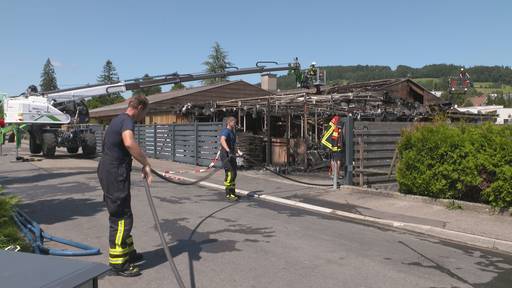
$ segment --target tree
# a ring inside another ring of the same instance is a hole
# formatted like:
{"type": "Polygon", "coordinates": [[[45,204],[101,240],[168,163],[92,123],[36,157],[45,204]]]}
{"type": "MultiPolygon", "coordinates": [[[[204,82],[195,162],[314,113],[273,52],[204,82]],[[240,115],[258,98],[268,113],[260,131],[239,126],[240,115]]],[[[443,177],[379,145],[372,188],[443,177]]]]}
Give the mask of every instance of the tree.
{"type": "Polygon", "coordinates": [[[185,89],[186,87],[183,83],[179,82],[180,83],[176,83],[172,86],[171,91],[182,90],[180,89],[185,89]]]}
{"type": "MultiPolygon", "coordinates": [[[[92,109],[109,105],[122,102],[125,98],[118,92],[111,93],[104,95],[96,96],[86,102],[89,109],[92,109]]],[[[105,84],[110,84],[119,82],[119,77],[115,67],[111,60],[107,60],[103,67],[103,71],[97,78],[98,83],[105,84]]]]}
{"type": "Polygon", "coordinates": [[[56,74],[54,68],[54,67],[49,58],[48,58],[46,62],[43,67],[43,70],[41,74],[40,88],[41,92],[45,92],[55,90],[59,89],[58,88],[56,74]]]}
{"type": "MultiPolygon", "coordinates": [[[[206,66],[206,72],[211,73],[215,73],[222,72],[226,71],[226,68],[234,65],[233,63],[228,61],[228,53],[222,48],[218,42],[215,42],[212,48],[211,53],[208,57],[208,59],[202,63],[206,66]]],[[[219,83],[227,81],[227,77],[218,77],[220,78],[215,78],[203,80],[203,83],[207,85],[219,83]]]]}
{"type": "MultiPolygon", "coordinates": [[[[160,86],[154,86],[152,87],[147,87],[134,90],[132,94],[134,96],[142,95],[147,96],[160,93],[162,92],[162,90],[160,86]]],[[[142,81],[145,81],[153,79],[152,77],[147,74],[146,74],[142,77],[142,81]]]]}

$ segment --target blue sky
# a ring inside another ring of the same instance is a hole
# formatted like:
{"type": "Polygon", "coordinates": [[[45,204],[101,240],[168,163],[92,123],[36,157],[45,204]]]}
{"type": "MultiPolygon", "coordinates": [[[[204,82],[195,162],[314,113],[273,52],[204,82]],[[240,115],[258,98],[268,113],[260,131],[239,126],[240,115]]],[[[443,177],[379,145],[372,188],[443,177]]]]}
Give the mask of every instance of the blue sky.
{"type": "MultiPolygon", "coordinates": [[[[163,1],[126,1],[16,0],[1,0],[0,5],[0,91],[15,95],[20,94],[29,84],[38,84],[43,63],[49,57],[56,67],[58,82],[61,88],[95,82],[106,60],[111,59],[118,70],[121,80],[142,76],[145,72],[151,75],[175,72],[185,73],[198,72],[204,69],[201,64],[206,58],[214,41],[218,41],[229,53],[231,61],[241,67],[253,66],[256,60],[273,60],[287,62],[297,55],[305,66],[314,60],[320,65],[376,64],[394,66],[401,64],[417,67],[434,63],[450,63],[464,65],[512,65],[512,1],[459,1],[439,0],[427,1],[399,0],[377,1],[362,0],[352,1],[328,1],[324,0],[306,1],[226,1],[163,1]]],[[[258,81],[258,76],[242,78],[254,82],[258,81]]]]}

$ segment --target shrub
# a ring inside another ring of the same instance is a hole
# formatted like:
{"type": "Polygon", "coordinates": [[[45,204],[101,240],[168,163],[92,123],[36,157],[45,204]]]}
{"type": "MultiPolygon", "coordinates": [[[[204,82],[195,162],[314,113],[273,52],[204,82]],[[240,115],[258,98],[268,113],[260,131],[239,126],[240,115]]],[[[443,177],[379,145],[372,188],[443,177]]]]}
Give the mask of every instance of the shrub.
{"type": "Polygon", "coordinates": [[[454,199],[486,203],[498,208],[507,208],[512,206],[512,126],[506,125],[499,126],[488,123],[481,125],[460,124],[452,125],[440,123],[420,125],[404,131],[398,147],[400,159],[397,169],[397,178],[401,193],[427,196],[437,198],[454,199]]]}
{"type": "Polygon", "coordinates": [[[12,218],[12,213],[14,204],[18,201],[16,197],[12,196],[7,196],[2,194],[0,185],[0,249],[3,249],[11,245],[18,245],[25,248],[27,246],[24,240],[21,236],[12,218]]]}

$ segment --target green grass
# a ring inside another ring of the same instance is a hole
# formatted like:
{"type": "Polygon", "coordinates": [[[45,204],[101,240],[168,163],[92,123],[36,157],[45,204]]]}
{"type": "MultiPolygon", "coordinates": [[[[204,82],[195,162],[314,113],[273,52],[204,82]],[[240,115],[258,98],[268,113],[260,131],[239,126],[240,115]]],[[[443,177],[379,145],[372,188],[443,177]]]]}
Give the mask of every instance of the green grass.
{"type": "Polygon", "coordinates": [[[438,78],[415,78],[412,80],[419,82],[430,81],[434,81],[438,82],[441,80],[438,78]]]}
{"type": "Polygon", "coordinates": [[[512,93],[512,86],[510,85],[500,85],[498,86],[491,82],[474,82],[474,86],[478,91],[482,93],[487,94],[493,93],[497,91],[501,91],[506,94],[508,93],[512,93]]]}
{"type": "Polygon", "coordinates": [[[443,84],[447,85],[444,83],[440,82],[443,80],[439,78],[414,78],[413,80],[421,85],[427,89],[432,90],[445,90],[441,88],[443,87],[443,84]]]}

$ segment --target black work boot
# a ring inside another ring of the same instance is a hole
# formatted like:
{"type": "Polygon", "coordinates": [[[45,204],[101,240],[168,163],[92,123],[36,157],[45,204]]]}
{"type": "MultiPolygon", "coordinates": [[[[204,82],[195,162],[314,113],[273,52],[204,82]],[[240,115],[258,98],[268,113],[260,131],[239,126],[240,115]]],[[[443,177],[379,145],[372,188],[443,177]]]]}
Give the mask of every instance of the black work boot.
{"type": "Polygon", "coordinates": [[[145,260],[143,254],[139,253],[138,253],[135,251],[134,250],[132,254],[131,252],[127,261],[128,263],[135,264],[141,264],[146,261],[145,260]]]}
{"type": "Polygon", "coordinates": [[[236,201],[240,199],[240,198],[235,192],[235,188],[230,188],[228,193],[229,196],[227,196],[228,198],[228,200],[232,201],[236,201]]]}
{"type": "Polygon", "coordinates": [[[127,277],[135,277],[141,275],[140,269],[133,264],[129,263],[126,263],[120,267],[111,266],[111,271],[113,275],[127,277]]]}

